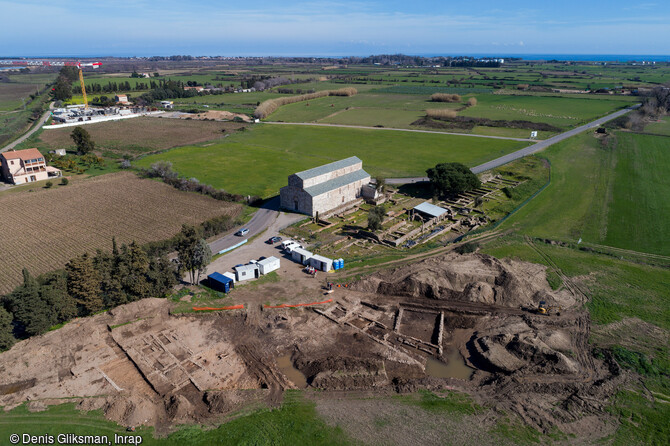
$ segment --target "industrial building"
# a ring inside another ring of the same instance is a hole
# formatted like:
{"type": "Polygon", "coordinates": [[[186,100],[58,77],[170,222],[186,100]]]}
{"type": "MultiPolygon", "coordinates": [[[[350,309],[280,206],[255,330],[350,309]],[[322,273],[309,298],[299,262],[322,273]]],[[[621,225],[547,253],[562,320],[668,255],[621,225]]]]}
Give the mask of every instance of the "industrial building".
{"type": "Polygon", "coordinates": [[[355,156],[328,164],[293,174],[288,177],[288,185],[280,189],[281,208],[313,216],[318,213],[323,216],[337,209],[344,209],[358,200],[362,194],[362,188],[370,183],[370,176],[362,167],[362,161],[355,156]]]}

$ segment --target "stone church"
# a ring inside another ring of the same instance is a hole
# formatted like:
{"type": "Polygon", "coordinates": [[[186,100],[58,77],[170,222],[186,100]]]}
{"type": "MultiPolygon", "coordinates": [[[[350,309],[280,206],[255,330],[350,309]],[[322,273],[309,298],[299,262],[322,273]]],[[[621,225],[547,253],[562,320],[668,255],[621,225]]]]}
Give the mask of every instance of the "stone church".
{"type": "Polygon", "coordinates": [[[339,208],[343,208],[361,197],[363,186],[370,183],[371,176],[362,169],[362,161],[357,157],[353,156],[342,160],[293,174],[288,177],[288,185],[280,189],[281,207],[288,210],[313,216],[318,212],[321,216],[339,208]]]}

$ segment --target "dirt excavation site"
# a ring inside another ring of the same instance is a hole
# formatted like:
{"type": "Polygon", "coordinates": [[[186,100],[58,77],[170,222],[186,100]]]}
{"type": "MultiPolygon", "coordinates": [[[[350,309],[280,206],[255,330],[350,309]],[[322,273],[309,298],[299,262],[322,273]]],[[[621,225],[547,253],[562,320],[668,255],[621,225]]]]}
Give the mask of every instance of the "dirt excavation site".
{"type": "MultiPolygon", "coordinates": [[[[502,261],[486,255],[452,253],[369,274],[325,296],[322,279],[302,278],[309,292],[290,293],[299,286],[283,276],[279,282],[239,287],[232,294],[233,304],[244,304],[244,309],[194,314],[170,315],[175,303],[168,299],[150,299],[128,304],[93,317],[75,320],[55,331],[21,342],[0,356],[0,405],[7,410],[27,401],[31,411],[78,398],[80,410],[102,409],[107,417],[125,426],[151,425],[164,435],[177,425],[186,423],[219,424],[244,409],[281,405],[285,389],[306,389],[303,396],[317,400],[317,410],[326,420],[346,426],[346,411],[332,413],[350,399],[411,393],[421,389],[436,391],[450,389],[467,393],[478,404],[500,414],[514,414],[544,433],[556,428],[585,440],[603,437],[612,428],[602,407],[625,379],[612,360],[594,360],[588,344],[590,322],[581,297],[566,289],[551,291],[542,266],[509,260],[502,261]],[[293,308],[267,308],[267,301],[288,304],[331,300],[322,304],[293,308]],[[545,315],[536,313],[539,302],[544,300],[551,310],[545,315]],[[310,291],[313,300],[305,300],[310,291]]],[[[337,281],[337,274],[328,274],[328,279],[337,281]]],[[[295,263],[284,268],[299,269],[295,263]]]]}

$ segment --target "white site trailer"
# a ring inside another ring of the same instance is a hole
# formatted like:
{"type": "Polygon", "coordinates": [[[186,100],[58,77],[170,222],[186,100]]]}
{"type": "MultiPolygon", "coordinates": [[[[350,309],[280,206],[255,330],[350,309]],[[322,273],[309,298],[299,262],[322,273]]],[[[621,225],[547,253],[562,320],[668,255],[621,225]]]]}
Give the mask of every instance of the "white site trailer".
{"type": "Polygon", "coordinates": [[[228,272],[223,272],[222,275],[229,278],[233,280],[233,283],[237,281],[236,276],[234,273],[228,272]]]}
{"type": "Polygon", "coordinates": [[[309,264],[318,270],[327,272],[332,269],[333,261],[332,259],[323,256],[317,255],[313,255],[309,260],[309,264]]]}
{"type": "Polygon", "coordinates": [[[296,248],[291,252],[292,258],[293,260],[300,263],[304,265],[306,265],[308,261],[313,255],[312,253],[304,249],[300,248],[296,248]]]}
{"type": "Polygon", "coordinates": [[[271,257],[258,261],[257,265],[261,274],[265,275],[272,271],[276,270],[280,268],[280,259],[276,257],[272,256],[271,257]]]}
{"type": "Polygon", "coordinates": [[[240,281],[258,278],[260,275],[258,267],[256,264],[249,264],[240,266],[234,268],[236,273],[236,279],[238,282],[240,281]]]}

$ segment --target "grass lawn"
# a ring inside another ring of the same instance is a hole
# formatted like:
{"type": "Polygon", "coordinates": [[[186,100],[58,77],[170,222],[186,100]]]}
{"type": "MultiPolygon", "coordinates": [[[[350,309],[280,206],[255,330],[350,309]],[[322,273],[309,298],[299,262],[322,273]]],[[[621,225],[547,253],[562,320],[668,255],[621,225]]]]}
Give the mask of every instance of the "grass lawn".
{"type": "Polygon", "coordinates": [[[199,425],[184,427],[164,439],[155,439],[151,428],[141,428],[133,433],[126,432],[125,428],[105,419],[100,411],[81,413],[75,409],[73,404],[65,404],[51,407],[43,412],[31,413],[23,406],[6,413],[0,414],[0,437],[4,445],[12,433],[39,435],[57,435],[61,433],[72,433],[78,435],[106,435],[113,444],[115,433],[121,435],[141,435],[143,445],[153,446],[210,445],[295,445],[299,444],[322,445],[342,445],[351,443],[339,427],[330,427],[317,416],[314,403],[303,398],[301,393],[296,391],[287,391],[280,409],[260,409],[240,416],[216,428],[207,430],[199,425]]]}
{"type": "Polygon", "coordinates": [[[460,115],[493,119],[498,120],[523,120],[535,122],[542,122],[564,128],[574,127],[614,111],[625,106],[631,105],[629,101],[610,100],[612,101],[592,100],[588,97],[577,98],[528,96],[490,95],[476,95],[479,105],[467,109],[459,113],[460,115]]]}
{"type": "Polygon", "coordinates": [[[608,194],[611,198],[607,220],[606,232],[599,242],[605,244],[622,248],[659,254],[670,255],[670,178],[667,173],[667,169],[670,164],[670,140],[666,137],[634,134],[619,132],[617,136],[616,154],[617,158],[612,187],[608,194]]]}
{"type": "Polygon", "coordinates": [[[457,108],[463,104],[434,103],[429,101],[429,96],[404,94],[362,93],[348,97],[336,97],[332,96],[283,106],[270,116],[266,120],[289,122],[320,122],[365,125],[384,125],[388,127],[399,126],[406,129],[410,123],[424,115],[427,108],[457,108]],[[338,114],[330,118],[334,113],[338,114]],[[401,115],[402,119],[398,119],[401,115]]]}
{"type": "Polygon", "coordinates": [[[670,161],[670,153],[664,145],[665,137],[631,134],[618,132],[616,143],[606,147],[588,131],[553,146],[543,153],[552,163],[552,183],[537,197],[502,225],[506,228],[514,227],[529,235],[576,241],[580,238],[584,241],[638,251],[670,256],[670,225],[667,218],[670,213],[670,204],[667,199],[670,194],[670,182],[664,175],[664,168],[670,161]]]}
{"type": "Polygon", "coordinates": [[[202,182],[239,194],[253,194],[265,197],[276,195],[290,174],[355,155],[362,159],[364,167],[369,174],[390,177],[424,176],[426,169],[440,162],[455,161],[473,166],[526,146],[526,142],[481,139],[472,137],[377,130],[280,125],[267,125],[253,126],[250,130],[231,135],[224,141],[205,147],[186,146],[140,159],[135,164],[141,167],[146,167],[159,160],[169,160],[180,174],[197,178],[202,182]]]}
{"type": "Polygon", "coordinates": [[[29,104],[31,94],[35,94],[41,86],[32,84],[0,83],[0,112],[7,112],[22,107],[23,101],[24,99],[29,104]]]}
{"type": "Polygon", "coordinates": [[[670,117],[664,117],[658,121],[649,124],[645,126],[645,133],[647,133],[670,136],[670,117]]]}

